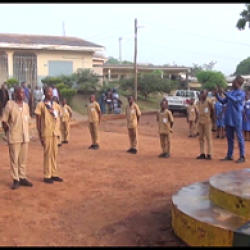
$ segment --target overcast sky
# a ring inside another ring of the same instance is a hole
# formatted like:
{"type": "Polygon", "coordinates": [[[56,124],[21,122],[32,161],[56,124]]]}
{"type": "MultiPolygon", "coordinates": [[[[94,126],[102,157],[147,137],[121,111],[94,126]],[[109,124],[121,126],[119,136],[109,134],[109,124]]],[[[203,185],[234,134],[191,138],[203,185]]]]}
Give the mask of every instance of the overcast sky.
{"type": "Polygon", "coordinates": [[[137,18],[139,26],[145,26],[138,29],[138,62],[142,63],[165,64],[174,62],[178,65],[190,66],[194,63],[202,64],[207,63],[213,60],[217,62],[216,69],[221,71],[227,75],[234,73],[237,64],[242,60],[250,55],[250,29],[243,31],[237,30],[235,26],[239,17],[239,13],[244,9],[244,4],[1,4],[1,13],[0,32],[5,33],[35,34],[48,35],[62,35],[62,24],[64,19],[65,25],[66,35],[82,38],[102,45],[106,47],[105,55],[119,58],[119,47],[118,38],[123,36],[122,47],[122,59],[133,61],[134,45],[133,37],[134,27],[134,19],[137,18]]]}

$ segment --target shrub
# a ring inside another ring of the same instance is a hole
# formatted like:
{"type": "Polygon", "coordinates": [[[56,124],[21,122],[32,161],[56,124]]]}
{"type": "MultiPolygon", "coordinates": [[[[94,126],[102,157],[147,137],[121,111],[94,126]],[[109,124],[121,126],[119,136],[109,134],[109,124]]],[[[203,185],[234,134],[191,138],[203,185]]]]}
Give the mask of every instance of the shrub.
{"type": "Polygon", "coordinates": [[[77,90],[68,88],[65,88],[61,90],[60,93],[63,98],[66,98],[68,103],[70,103],[73,97],[77,94],[77,90]]]}
{"type": "Polygon", "coordinates": [[[42,79],[41,82],[44,84],[48,84],[46,85],[50,86],[56,85],[62,82],[62,79],[59,77],[51,77],[47,76],[47,77],[42,79]]]}
{"type": "Polygon", "coordinates": [[[19,84],[19,81],[17,79],[13,78],[9,78],[6,82],[8,86],[8,88],[10,88],[15,86],[19,84]]]}
{"type": "Polygon", "coordinates": [[[69,88],[65,83],[61,82],[62,83],[59,83],[55,85],[58,90],[60,91],[64,89],[68,89],[69,88]]]}

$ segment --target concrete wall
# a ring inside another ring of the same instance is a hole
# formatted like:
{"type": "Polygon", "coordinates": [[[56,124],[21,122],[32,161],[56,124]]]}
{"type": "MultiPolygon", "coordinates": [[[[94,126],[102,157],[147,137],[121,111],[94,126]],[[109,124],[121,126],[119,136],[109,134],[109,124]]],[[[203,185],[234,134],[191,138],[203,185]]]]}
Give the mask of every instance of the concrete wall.
{"type": "MultiPolygon", "coordinates": [[[[37,71],[38,77],[37,75],[38,84],[41,85],[41,79],[49,75],[49,70],[48,61],[52,60],[53,61],[72,61],[73,63],[73,71],[76,72],[78,68],[92,68],[92,53],[90,52],[65,51],[63,51],[35,50],[31,50],[28,52],[34,52],[37,56],[37,71]]],[[[13,77],[13,55],[15,51],[20,51],[22,50],[18,50],[2,49],[7,53],[8,57],[9,77],[13,77]]]]}

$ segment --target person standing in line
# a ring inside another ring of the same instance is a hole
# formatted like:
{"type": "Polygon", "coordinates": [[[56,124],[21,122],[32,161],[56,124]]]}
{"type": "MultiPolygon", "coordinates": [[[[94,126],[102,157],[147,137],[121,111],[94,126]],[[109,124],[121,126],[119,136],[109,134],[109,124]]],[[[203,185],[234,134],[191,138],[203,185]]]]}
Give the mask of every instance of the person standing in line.
{"type": "Polygon", "coordinates": [[[190,104],[187,108],[187,122],[189,125],[189,129],[190,133],[189,137],[196,137],[197,135],[196,126],[198,119],[199,116],[198,111],[199,113],[198,108],[194,102],[195,102],[195,100],[193,97],[190,101],[190,104]]]}
{"type": "Polygon", "coordinates": [[[249,141],[250,139],[250,96],[248,92],[246,95],[244,107],[243,112],[243,128],[245,141],[249,141]]]}
{"type": "Polygon", "coordinates": [[[35,108],[33,109],[36,109],[37,104],[42,101],[43,93],[41,89],[37,86],[36,86],[33,92],[34,98],[34,106],[35,108]]]}
{"type": "Polygon", "coordinates": [[[99,149],[100,145],[99,144],[99,127],[101,120],[101,111],[100,106],[96,101],[95,95],[91,95],[90,98],[90,102],[87,106],[87,113],[89,125],[90,134],[91,134],[92,143],[89,149],[93,149],[95,150],[99,149]]]}
{"type": "Polygon", "coordinates": [[[0,117],[2,116],[5,106],[9,100],[9,96],[7,84],[4,82],[1,87],[0,92],[0,117]]]}
{"type": "Polygon", "coordinates": [[[199,130],[200,153],[200,155],[195,159],[204,159],[211,160],[212,158],[212,125],[214,122],[214,106],[211,100],[207,98],[207,91],[203,89],[200,93],[200,99],[197,105],[199,112],[199,122],[198,126],[199,130]],[[208,153],[206,156],[205,151],[205,139],[207,142],[207,147],[208,153]]]}
{"type": "Polygon", "coordinates": [[[224,92],[225,98],[221,98],[218,93],[222,89],[216,88],[215,90],[217,98],[222,104],[226,104],[225,121],[227,141],[228,145],[227,156],[220,161],[233,161],[234,139],[234,133],[236,134],[240,151],[240,156],[236,163],[244,163],[246,159],[245,158],[245,143],[244,138],[242,132],[242,114],[244,106],[245,96],[245,92],[241,89],[243,82],[244,84],[245,79],[239,75],[233,80],[232,86],[232,91],[228,92],[224,92]]]}
{"type": "Polygon", "coordinates": [[[130,142],[131,148],[126,152],[129,153],[136,154],[137,152],[137,147],[138,133],[137,128],[139,121],[140,123],[141,112],[137,104],[133,102],[135,101],[134,100],[132,96],[129,96],[128,99],[128,105],[126,108],[127,126],[128,130],[128,134],[130,142]]]}
{"type": "Polygon", "coordinates": [[[53,101],[53,93],[51,87],[45,87],[45,100],[39,103],[36,108],[35,112],[36,116],[36,121],[38,134],[42,145],[44,149],[44,182],[50,184],[54,182],[63,182],[63,179],[58,176],[57,161],[58,151],[58,147],[60,132],[58,124],[60,118],[59,116],[60,108],[58,104],[53,101]]]}
{"type": "Polygon", "coordinates": [[[69,140],[70,132],[70,118],[72,118],[72,110],[67,104],[67,100],[64,98],[62,101],[62,143],[67,144],[68,144],[69,140]]]}
{"type": "Polygon", "coordinates": [[[169,158],[172,152],[172,128],[174,123],[174,119],[171,111],[168,110],[168,103],[166,99],[163,99],[160,104],[161,109],[160,110],[156,115],[156,121],[157,121],[159,125],[160,145],[161,143],[162,152],[159,156],[159,158],[169,158]]]}
{"type": "Polygon", "coordinates": [[[30,92],[28,88],[27,87],[25,82],[22,82],[21,85],[24,91],[24,95],[25,93],[24,98],[24,103],[25,101],[28,105],[29,104],[30,94],[30,92]]]}
{"type": "Polygon", "coordinates": [[[22,186],[32,187],[34,185],[27,180],[26,173],[26,167],[28,148],[28,144],[30,139],[29,134],[29,121],[30,117],[28,104],[24,103],[24,90],[20,87],[15,87],[15,100],[11,100],[7,102],[3,115],[2,122],[4,130],[7,135],[7,139],[9,147],[9,151],[11,171],[13,182],[12,189],[15,190],[22,186]]]}

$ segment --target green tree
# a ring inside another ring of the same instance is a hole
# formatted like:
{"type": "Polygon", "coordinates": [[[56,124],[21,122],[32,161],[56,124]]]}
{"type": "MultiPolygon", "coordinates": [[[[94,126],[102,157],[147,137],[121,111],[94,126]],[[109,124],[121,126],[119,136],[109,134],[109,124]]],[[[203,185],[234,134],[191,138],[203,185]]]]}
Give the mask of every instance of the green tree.
{"type": "Polygon", "coordinates": [[[202,88],[204,89],[211,90],[215,88],[213,87],[219,86],[223,88],[225,88],[227,87],[227,83],[225,77],[221,72],[211,71],[202,71],[198,73],[196,77],[197,77],[199,81],[202,85],[202,88]]]}
{"type": "Polygon", "coordinates": [[[242,75],[240,74],[245,75],[250,74],[250,57],[247,58],[243,60],[237,65],[236,70],[234,74],[235,75],[239,75],[237,74],[242,75]]]}
{"type": "Polygon", "coordinates": [[[104,63],[107,64],[119,64],[119,60],[112,57],[108,57],[110,58],[104,63]]]}
{"type": "Polygon", "coordinates": [[[247,23],[249,28],[250,28],[250,4],[248,3],[244,5],[246,6],[244,7],[246,7],[240,14],[241,17],[238,20],[236,24],[236,27],[240,30],[244,30],[246,26],[247,23]]]}
{"type": "Polygon", "coordinates": [[[8,86],[8,88],[14,87],[18,85],[19,81],[17,79],[13,78],[9,78],[6,82],[6,83],[8,86]]]}
{"type": "Polygon", "coordinates": [[[93,71],[89,69],[86,69],[76,74],[76,82],[78,86],[78,90],[85,94],[93,94],[98,91],[98,90],[100,87],[100,83],[98,75],[93,72],[93,71]]]}
{"type": "Polygon", "coordinates": [[[51,86],[58,84],[62,82],[62,79],[59,77],[52,77],[48,76],[46,77],[42,79],[41,78],[41,82],[44,84],[48,84],[46,85],[51,86]]]}

